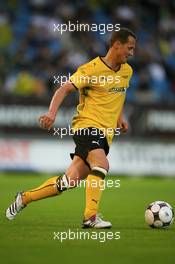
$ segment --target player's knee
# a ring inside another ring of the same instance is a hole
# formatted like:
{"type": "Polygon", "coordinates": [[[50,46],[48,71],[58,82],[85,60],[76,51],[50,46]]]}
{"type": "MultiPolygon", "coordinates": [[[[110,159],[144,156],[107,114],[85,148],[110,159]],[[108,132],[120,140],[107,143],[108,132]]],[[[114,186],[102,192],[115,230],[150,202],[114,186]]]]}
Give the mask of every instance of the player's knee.
{"type": "Polygon", "coordinates": [[[103,165],[103,167],[108,173],[109,169],[109,162],[106,158],[103,165]]]}
{"type": "Polygon", "coordinates": [[[91,163],[93,164],[89,164],[91,165],[91,169],[94,167],[99,167],[105,169],[108,173],[109,169],[109,163],[107,159],[103,159],[105,160],[101,160],[91,163]]]}
{"type": "Polygon", "coordinates": [[[89,154],[87,158],[87,162],[88,162],[92,170],[93,167],[100,167],[108,171],[109,169],[109,163],[105,153],[104,150],[100,149],[94,149],[96,150],[92,150],[89,154]]]}

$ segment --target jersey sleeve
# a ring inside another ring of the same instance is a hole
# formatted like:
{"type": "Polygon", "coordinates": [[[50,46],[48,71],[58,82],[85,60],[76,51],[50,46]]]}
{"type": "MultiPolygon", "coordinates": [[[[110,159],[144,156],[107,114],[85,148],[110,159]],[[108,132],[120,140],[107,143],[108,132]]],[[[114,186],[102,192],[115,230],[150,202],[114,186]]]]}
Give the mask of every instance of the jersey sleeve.
{"type": "Polygon", "coordinates": [[[131,78],[132,78],[133,72],[132,68],[130,66],[129,72],[127,85],[127,89],[129,87],[131,78]]]}
{"type": "Polygon", "coordinates": [[[73,84],[76,89],[81,89],[85,87],[90,86],[90,72],[88,68],[88,66],[84,65],[83,65],[79,67],[75,73],[71,75],[70,79],[69,79],[72,84],[73,84]]]}

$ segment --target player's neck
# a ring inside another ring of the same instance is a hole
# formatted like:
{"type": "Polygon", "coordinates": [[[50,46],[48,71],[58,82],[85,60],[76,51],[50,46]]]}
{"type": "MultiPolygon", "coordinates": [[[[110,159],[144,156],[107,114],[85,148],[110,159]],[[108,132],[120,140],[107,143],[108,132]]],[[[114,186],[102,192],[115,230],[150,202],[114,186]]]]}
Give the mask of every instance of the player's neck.
{"type": "Polygon", "coordinates": [[[116,59],[111,51],[112,50],[109,50],[105,57],[102,58],[105,63],[111,68],[115,71],[119,70],[121,65],[122,64],[117,63],[116,60],[116,59]]]}

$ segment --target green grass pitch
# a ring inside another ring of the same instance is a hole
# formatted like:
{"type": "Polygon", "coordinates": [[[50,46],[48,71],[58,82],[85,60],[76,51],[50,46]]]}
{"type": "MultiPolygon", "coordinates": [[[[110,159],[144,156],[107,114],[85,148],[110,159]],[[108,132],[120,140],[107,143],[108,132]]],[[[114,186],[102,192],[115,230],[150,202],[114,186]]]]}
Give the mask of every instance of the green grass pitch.
{"type": "Polygon", "coordinates": [[[175,206],[175,179],[155,178],[134,178],[120,177],[121,183],[121,188],[109,188],[104,191],[101,204],[100,210],[106,219],[110,220],[113,224],[113,228],[102,232],[120,232],[120,239],[116,240],[106,240],[106,243],[91,239],[83,240],[66,240],[61,243],[59,239],[54,239],[54,232],[62,232],[70,230],[76,232],[85,231],[91,234],[95,231],[99,233],[103,230],[85,230],[81,229],[81,224],[84,207],[85,197],[85,192],[84,188],[79,188],[65,192],[63,195],[36,202],[28,206],[15,220],[11,221],[6,220],[4,214],[5,209],[13,200],[14,194],[19,190],[24,190],[37,186],[45,180],[47,176],[24,174],[7,174],[0,174],[0,262],[3,264],[18,264],[23,263],[27,264],[70,263],[81,263],[88,264],[96,261],[99,263],[157,263],[175,263],[175,223],[168,229],[164,230],[150,229],[144,222],[144,213],[145,209],[149,203],[155,200],[164,200],[175,206]]]}

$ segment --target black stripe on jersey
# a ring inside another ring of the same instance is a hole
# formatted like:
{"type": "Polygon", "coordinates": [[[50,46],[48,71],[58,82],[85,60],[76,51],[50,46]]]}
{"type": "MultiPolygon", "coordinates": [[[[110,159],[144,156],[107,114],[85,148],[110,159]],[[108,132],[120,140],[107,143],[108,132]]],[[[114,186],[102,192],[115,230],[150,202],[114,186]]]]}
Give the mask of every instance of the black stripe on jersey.
{"type": "Polygon", "coordinates": [[[103,59],[103,57],[99,56],[100,59],[106,67],[107,67],[111,70],[115,72],[118,72],[121,68],[121,64],[117,70],[115,70],[108,65],[103,59]]]}
{"type": "Polygon", "coordinates": [[[72,81],[70,79],[70,83],[74,86],[77,91],[78,89],[72,81]]]}

